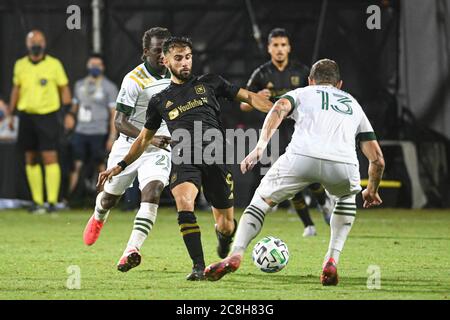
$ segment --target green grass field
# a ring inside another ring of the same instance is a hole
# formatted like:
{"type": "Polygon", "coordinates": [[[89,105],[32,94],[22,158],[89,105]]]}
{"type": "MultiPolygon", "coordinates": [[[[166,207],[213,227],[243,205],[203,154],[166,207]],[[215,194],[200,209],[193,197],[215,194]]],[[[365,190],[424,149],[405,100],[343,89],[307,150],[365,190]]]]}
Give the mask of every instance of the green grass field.
{"type": "MultiPolygon", "coordinates": [[[[252,263],[250,250],[239,270],[217,282],[187,282],[184,277],[192,267],[178,229],[175,211],[165,207],[160,212],[154,229],[142,250],[143,261],[140,266],[126,273],[116,271],[116,264],[126,244],[135,214],[113,211],[97,243],[91,247],[86,247],[82,241],[82,232],[91,212],[71,211],[53,215],[33,216],[23,211],[0,211],[0,262],[0,299],[222,299],[450,299],[450,212],[431,210],[360,210],[339,264],[340,282],[337,287],[323,287],[319,281],[322,260],[328,246],[329,230],[317,212],[312,212],[319,233],[317,237],[305,239],[301,236],[303,228],[297,216],[283,211],[278,211],[268,216],[263,230],[258,238],[268,235],[280,237],[287,243],[290,251],[290,261],[285,269],[275,274],[261,273],[252,263]],[[68,266],[79,266],[81,273],[81,290],[71,290],[66,288],[68,266]],[[381,289],[367,289],[368,265],[378,265],[381,272],[381,289]]],[[[202,236],[207,264],[218,260],[215,250],[215,239],[212,214],[203,212],[197,213],[202,232],[202,236]]]]}

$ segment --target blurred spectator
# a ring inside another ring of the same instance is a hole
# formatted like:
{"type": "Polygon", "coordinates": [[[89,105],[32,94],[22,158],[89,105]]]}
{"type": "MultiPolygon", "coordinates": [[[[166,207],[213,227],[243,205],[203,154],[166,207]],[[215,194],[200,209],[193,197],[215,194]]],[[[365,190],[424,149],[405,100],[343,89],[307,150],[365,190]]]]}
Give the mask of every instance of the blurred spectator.
{"type": "Polygon", "coordinates": [[[18,130],[17,132],[18,126],[18,120],[17,116],[9,115],[8,108],[3,99],[0,96],[0,141],[15,141],[17,138],[18,130]],[[9,124],[12,120],[13,124],[13,128],[11,128],[9,124]],[[10,118],[12,117],[13,119],[10,118]]]}
{"type": "MultiPolygon", "coordinates": [[[[16,107],[19,112],[19,127],[18,142],[25,152],[26,174],[34,204],[30,210],[33,213],[45,213],[44,204],[43,175],[40,160],[44,166],[45,174],[45,183],[48,206],[48,212],[54,211],[59,195],[61,176],[61,172],[58,160],[58,135],[59,131],[58,112],[61,106],[60,98],[65,105],[70,104],[71,95],[66,74],[60,61],[46,53],[46,40],[42,31],[32,30],[26,35],[26,46],[28,50],[28,55],[16,61],[14,68],[13,81],[10,104],[11,113],[15,113],[16,107]]],[[[14,129],[14,118],[10,118],[10,127],[14,129]]]]}
{"type": "Polygon", "coordinates": [[[94,54],[88,59],[87,66],[88,76],[77,81],[74,88],[74,97],[72,107],[70,111],[65,118],[65,129],[75,131],[71,138],[71,143],[75,162],[73,170],[70,177],[69,190],[69,195],[73,194],[78,184],[82,167],[87,164],[93,164],[97,171],[94,177],[96,182],[97,173],[106,170],[105,161],[106,153],[110,151],[113,143],[116,138],[116,132],[114,124],[114,117],[115,103],[118,92],[116,85],[104,76],[104,62],[100,55],[94,54]]]}

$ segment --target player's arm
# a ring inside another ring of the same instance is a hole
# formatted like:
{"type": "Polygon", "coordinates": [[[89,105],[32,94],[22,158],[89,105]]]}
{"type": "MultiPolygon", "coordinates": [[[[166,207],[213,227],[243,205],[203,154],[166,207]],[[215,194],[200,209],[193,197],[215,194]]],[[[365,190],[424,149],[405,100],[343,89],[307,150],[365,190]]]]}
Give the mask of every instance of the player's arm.
{"type": "Polygon", "coordinates": [[[247,104],[260,111],[266,113],[270,111],[273,105],[273,103],[269,100],[261,95],[255,93],[242,88],[240,88],[236,96],[236,99],[247,104]]]}
{"type": "MultiPolygon", "coordinates": [[[[70,105],[72,100],[71,96],[71,92],[69,87],[68,85],[64,85],[58,87],[60,94],[61,100],[64,106],[66,106],[70,105]]],[[[65,111],[67,111],[66,109],[65,111]]]]}
{"type": "Polygon", "coordinates": [[[369,161],[369,165],[368,174],[369,178],[368,184],[366,188],[362,193],[363,198],[364,202],[363,206],[366,208],[379,205],[383,202],[382,201],[378,193],[378,189],[381,181],[385,166],[385,163],[382,151],[377,141],[375,140],[370,140],[366,141],[361,141],[360,146],[362,151],[369,161]]]}
{"type": "Polygon", "coordinates": [[[277,101],[267,115],[264,122],[260,137],[256,146],[254,150],[242,161],[241,165],[241,169],[242,173],[245,173],[253,168],[260,159],[271,138],[280,125],[283,120],[289,115],[293,107],[290,101],[286,98],[282,98],[277,101]]]}
{"type": "Polygon", "coordinates": [[[140,132],[141,131],[129,122],[129,116],[130,116],[132,112],[132,108],[123,104],[118,104],[116,110],[117,111],[115,115],[114,121],[114,125],[117,131],[129,137],[136,138],[139,136],[140,132]]]}
{"type": "Polygon", "coordinates": [[[110,169],[102,172],[99,175],[97,186],[98,187],[102,186],[107,180],[111,180],[113,176],[117,175],[124,170],[127,166],[131,164],[139,158],[149,146],[157,130],[158,129],[150,130],[144,127],[140,132],[140,133],[131,146],[129,151],[127,155],[117,165],[110,169]]]}

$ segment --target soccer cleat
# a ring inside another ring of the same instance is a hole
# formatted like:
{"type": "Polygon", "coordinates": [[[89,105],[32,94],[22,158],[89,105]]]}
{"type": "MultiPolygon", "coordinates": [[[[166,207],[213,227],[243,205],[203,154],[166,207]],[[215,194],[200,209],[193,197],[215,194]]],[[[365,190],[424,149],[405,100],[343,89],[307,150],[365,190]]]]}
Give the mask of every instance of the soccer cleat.
{"type": "Polygon", "coordinates": [[[237,228],[237,222],[234,218],[233,223],[234,221],[234,229],[231,235],[227,236],[219,232],[217,228],[217,223],[215,226],[215,230],[218,241],[217,249],[217,253],[220,258],[224,259],[228,254],[230,250],[231,245],[233,241],[233,238],[236,232],[237,228]]]}
{"type": "Polygon", "coordinates": [[[47,208],[47,213],[54,213],[58,210],[57,209],[55,204],[49,204],[49,206],[47,208]]]}
{"type": "Polygon", "coordinates": [[[94,244],[97,240],[100,234],[102,228],[104,224],[104,221],[99,221],[95,219],[94,215],[92,215],[87,224],[84,231],[83,238],[85,244],[89,246],[94,244]]]}
{"type": "Polygon", "coordinates": [[[325,202],[323,206],[319,204],[318,205],[318,210],[321,211],[322,214],[325,221],[329,226],[330,224],[331,215],[334,209],[335,203],[335,201],[328,195],[326,195],[325,202]]]}
{"type": "Polygon", "coordinates": [[[221,279],[225,275],[231,272],[235,272],[239,268],[241,261],[242,257],[236,254],[228,257],[217,263],[212,264],[207,267],[204,272],[206,279],[212,281],[216,281],[221,279]]]}
{"type": "Polygon", "coordinates": [[[312,237],[317,235],[316,229],[314,225],[309,226],[305,227],[303,234],[303,237],[312,237]]]}
{"type": "Polygon", "coordinates": [[[195,265],[193,266],[192,271],[191,273],[187,275],[186,280],[193,281],[200,281],[205,280],[204,269],[205,269],[204,266],[195,264],[197,265],[195,265]]]}
{"type": "Polygon", "coordinates": [[[117,269],[122,272],[126,272],[133,268],[138,266],[141,262],[141,256],[138,249],[131,249],[124,254],[119,261],[118,266],[117,264],[117,269]]]}
{"type": "Polygon", "coordinates": [[[335,260],[333,258],[329,258],[327,262],[324,264],[322,273],[320,277],[320,278],[322,285],[327,286],[332,286],[330,285],[336,286],[338,283],[338,279],[337,268],[335,260]]]}
{"type": "Polygon", "coordinates": [[[46,213],[46,210],[44,206],[38,205],[34,203],[33,204],[28,210],[30,214],[37,215],[41,215],[46,213]]]}

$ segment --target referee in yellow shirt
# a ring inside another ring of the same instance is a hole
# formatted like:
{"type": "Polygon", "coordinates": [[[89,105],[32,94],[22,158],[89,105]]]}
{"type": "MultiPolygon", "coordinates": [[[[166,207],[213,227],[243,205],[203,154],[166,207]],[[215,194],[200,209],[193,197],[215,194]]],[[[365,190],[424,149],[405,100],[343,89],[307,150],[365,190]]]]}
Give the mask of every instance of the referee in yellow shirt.
{"type": "Polygon", "coordinates": [[[44,34],[38,30],[33,30],[26,35],[26,44],[28,51],[28,55],[16,61],[14,68],[13,81],[10,103],[11,113],[15,112],[16,106],[19,116],[19,133],[18,142],[25,152],[26,174],[34,204],[30,211],[34,213],[44,213],[44,177],[39,160],[40,155],[44,167],[46,192],[49,212],[54,211],[58,199],[61,177],[60,167],[58,161],[58,133],[59,127],[57,114],[60,107],[60,100],[66,105],[71,103],[71,95],[66,74],[62,65],[59,60],[45,53],[46,41],[44,34]]]}

